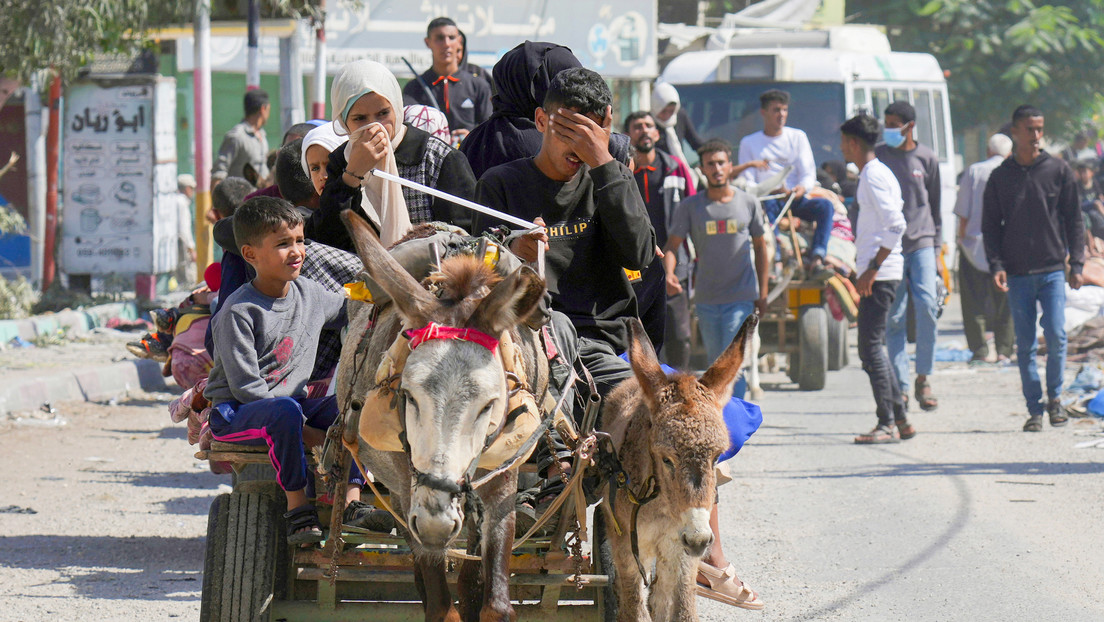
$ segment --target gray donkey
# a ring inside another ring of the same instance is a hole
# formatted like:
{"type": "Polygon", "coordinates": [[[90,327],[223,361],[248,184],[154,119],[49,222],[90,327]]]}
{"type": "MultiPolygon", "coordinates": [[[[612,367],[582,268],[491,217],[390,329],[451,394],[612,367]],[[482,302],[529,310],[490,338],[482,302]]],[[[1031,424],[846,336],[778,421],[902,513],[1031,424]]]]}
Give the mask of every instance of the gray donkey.
{"type": "Polygon", "coordinates": [[[619,622],[664,621],[697,621],[695,586],[698,562],[714,539],[708,521],[716,495],[715,461],[730,443],[722,413],[743,362],[745,347],[759,320],[754,314],[747,319],[733,341],[700,379],[684,374],[665,374],[639,320],[630,321],[631,344],[629,354],[635,377],[624,380],[609,396],[602,410],[602,428],[611,435],[632,490],[639,496],[653,477],[659,495],[639,507],[635,528],[639,546],[639,561],[634,556],[631,539],[633,503],[625,489],[617,490],[614,515],[623,533],[608,530],[613,549],[619,622]],[[645,572],[655,564],[654,580],[645,604],[645,586],[637,561],[645,572]]]}
{"type": "Polygon", "coordinates": [[[344,444],[354,450],[359,462],[390,490],[393,506],[409,527],[404,533],[415,556],[415,580],[425,606],[425,620],[513,620],[507,581],[515,523],[516,470],[505,471],[474,492],[470,489],[474,466],[494,433],[488,422],[501,421],[509,398],[501,351],[488,345],[510,330],[530,379],[540,375],[539,365],[548,365],[544,356],[535,356],[535,333],[519,323],[536,308],[546,289],[542,278],[525,266],[502,278],[475,258],[460,256],[442,260],[434,285],[438,295],[431,294],[384,249],[365,220],[347,211],[342,216],[369,275],[393,302],[382,305],[373,325],[371,305],[350,302],[349,330],[338,368],[337,397],[346,421],[344,444]],[[430,328],[436,336],[422,341],[408,353],[395,396],[405,435],[406,452],[380,451],[370,446],[361,432],[372,408],[384,408],[383,402],[371,398],[378,391],[374,373],[401,329],[430,328]],[[481,554],[483,562],[464,561],[459,577],[460,610],[454,607],[445,576],[446,548],[455,541],[465,522],[465,506],[477,492],[484,507],[481,533],[469,534],[469,552],[481,554]],[[472,550],[473,541],[481,541],[481,550],[472,550]]]}

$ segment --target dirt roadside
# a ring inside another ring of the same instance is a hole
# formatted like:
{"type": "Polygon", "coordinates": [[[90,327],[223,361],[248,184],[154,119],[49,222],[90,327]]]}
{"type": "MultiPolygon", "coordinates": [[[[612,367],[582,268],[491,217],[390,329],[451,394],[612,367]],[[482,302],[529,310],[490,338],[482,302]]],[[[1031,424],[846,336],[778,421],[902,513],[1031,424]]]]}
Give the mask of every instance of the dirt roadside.
{"type": "Polygon", "coordinates": [[[22,622],[69,620],[92,621],[198,619],[207,515],[210,502],[229,478],[210,474],[205,463],[195,460],[183,424],[172,424],[165,407],[172,395],[140,393],[121,399],[117,405],[83,402],[55,403],[56,419],[41,413],[13,415],[0,423],[0,470],[7,475],[0,496],[0,605],[3,619],[22,622]]]}

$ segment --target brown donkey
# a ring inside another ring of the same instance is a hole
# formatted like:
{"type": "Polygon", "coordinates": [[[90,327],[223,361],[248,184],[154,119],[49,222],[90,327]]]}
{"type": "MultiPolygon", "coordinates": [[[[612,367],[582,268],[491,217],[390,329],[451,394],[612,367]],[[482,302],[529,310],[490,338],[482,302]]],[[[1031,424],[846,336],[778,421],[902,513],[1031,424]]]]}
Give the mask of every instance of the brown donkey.
{"type": "Polygon", "coordinates": [[[695,586],[698,562],[714,540],[708,521],[716,493],[715,460],[730,444],[722,414],[743,361],[746,343],[759,321],[755,314],[747,319],[733,341],[700,379],[684,374],[665,374],[639,320],[630,321],[631,342],[629,354],[635,377],[625,380],[609,396],[603,408],[603,428],[611,435],[634,496],[640,497],[653,477],[659,495],[639,507],[634,536],[638,539],[639,559],[634,559],[632,539],[634,503],[625,489],[617,490],[613,513],[623,533],[608,530],[613,549],[619,622],[661,621],[697,621],[695,586]],[[645,604],[645,586],[637,562],[648,572],[654,564],[654,578],[645,604]]]}

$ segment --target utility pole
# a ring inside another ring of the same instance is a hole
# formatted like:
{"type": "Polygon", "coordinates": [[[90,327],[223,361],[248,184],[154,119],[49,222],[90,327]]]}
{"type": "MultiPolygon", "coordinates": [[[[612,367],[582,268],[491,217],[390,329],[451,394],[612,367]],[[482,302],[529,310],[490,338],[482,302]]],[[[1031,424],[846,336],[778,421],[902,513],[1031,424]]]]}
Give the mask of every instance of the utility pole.
{"type": "Polygon", "coordinates": [[[48,101],[49,113],[49,120],[46,143],[46,202],[43,259],[42,291],[45,291],[52,283],[56,275],[55,252],[57,225],[59,158],[60,124],[61,74],[55,70],[51,79],[48,101]]]}
{"type": "Polygon", "coordinates": [[[195,174],[197,184],[195,200],[196,211],[195,220],[195,232],[198,274],[202,274],[213,259],[210,234],[210,226],[206,217],[211,205],[212,134],[210,32],[210,0],[197,0],[194,27],[195,40],[194,57],[193,90],[194,94],[195,174]]]}
{"type": "Polygon", "coordinates": [[[311,112],[311,119],[325,119],[326,83],[326,47],[325,24],[325,0],[318,0],[318,17],[314,20],[315,32],[315,61],[313,81],[313,94],[311,112]]]}
{"type": "Polygon", "coordinates": [[[247,58],[246,91],[260,89],[259,48],[259,24],[260,20],[259,7],[259,0],[248,0],[248,20],[247,25],[248,39],[247,58]]]}

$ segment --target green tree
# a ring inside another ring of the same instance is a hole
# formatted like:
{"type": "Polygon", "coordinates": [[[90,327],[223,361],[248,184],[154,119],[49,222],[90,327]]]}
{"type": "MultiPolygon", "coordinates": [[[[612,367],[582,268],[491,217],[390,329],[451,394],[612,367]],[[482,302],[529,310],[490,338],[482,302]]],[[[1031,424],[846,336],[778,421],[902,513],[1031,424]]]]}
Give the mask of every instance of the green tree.
{"type": "Polygon", "coordinates": [[[1098,98],[1097,85],[1104,81],[1104,29],[1104,0],[1053,1],[1045,5],[1027,0],[848,0],[848,22],[885,24],[894,50],[932,53],[950,74],[948,79],[953,118],[960,128],[979,124],[999,125],[1007,121],[1014,106],[1029,101],[1045,110],[1052,131],[1070,130],[1090,114],[1098,98]]]}
{"type": "Polygon", "coordinates": [[[194,13],[194,3],[184,0],[0,0],[0,72],[27,82],[36,71],[51,67],[61,72],[63,80],[67,82],[95,55],[103,53],[131,53],[145,44],[149,29],[168,24],[190,22],[194,13]]]}

